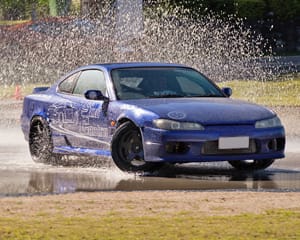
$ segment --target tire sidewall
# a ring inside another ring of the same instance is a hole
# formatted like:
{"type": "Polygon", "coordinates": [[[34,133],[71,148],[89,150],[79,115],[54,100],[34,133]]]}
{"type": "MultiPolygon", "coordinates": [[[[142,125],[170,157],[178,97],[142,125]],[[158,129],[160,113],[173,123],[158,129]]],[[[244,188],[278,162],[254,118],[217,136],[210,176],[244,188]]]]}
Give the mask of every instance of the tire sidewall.
{"type": "Polygon", "coordinates": [[[50,128],[48,122],[44,119],[42,117],[38,116],[39,117],[34,117],[31,122],[30,128],[29,139],[29,147],[31,156],[34,161],[40,163],[49,163],[54,159],[53,148],[53,143],[50,128]],[[47,133],[46,138],[42,140],[45,141],[45,146],[47,151],[43,155],[39,154],[36,154],[36,150],[32,149],[34,148],[35,140],[32,139],[34,133],[32,132],[34,128],[35,125],[39,125],[37,124],[41,124],[44,129],[46,129],[47,133]]]}
{"type": "MultiPolygon", "coordinates": [[[[113,160],[115,163],[121,170],[129,172],[150,171],[154,169],[155,163],[145,162],[143,165],[137,166],[131,164],[125,160],[121,158],[119,154],[120,144],[120,140],[124,134],[128,133],[128,131],[135,131],[137,130],[141,132],[139,128],[132,123],[132,122],[128,121],[120,125],[113,136],[111,146],[111,152],[113,160]]],[[[143,145],[143,139],[142,141],[142,147],[143,145]]]]}

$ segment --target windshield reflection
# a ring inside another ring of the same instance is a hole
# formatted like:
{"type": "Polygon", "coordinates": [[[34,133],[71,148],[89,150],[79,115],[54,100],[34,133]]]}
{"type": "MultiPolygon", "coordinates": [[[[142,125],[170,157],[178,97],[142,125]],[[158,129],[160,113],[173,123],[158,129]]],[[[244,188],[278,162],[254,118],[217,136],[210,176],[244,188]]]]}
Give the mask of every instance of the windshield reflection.
{"type": "Polygon", "coordinates": [[[183,67],[156,67],[154,68],[150,67],[146,68],[128,68],[116,69],[112,71],[112,77],[118,98],[119,100],[154,98],[167,98],[190,97],[224,97],[224,95],[220,89],[204,76],[195,70],[183,67]]]}

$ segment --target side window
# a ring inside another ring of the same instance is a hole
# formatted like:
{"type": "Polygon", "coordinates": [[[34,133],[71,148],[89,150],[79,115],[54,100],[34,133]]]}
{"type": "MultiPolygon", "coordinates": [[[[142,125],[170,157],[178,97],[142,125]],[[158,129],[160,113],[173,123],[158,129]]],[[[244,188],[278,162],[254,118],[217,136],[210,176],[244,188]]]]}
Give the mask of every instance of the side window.
{"type": "Polygon", "coordinates": [[[61,82],[58,87],[58,91],[63,93],[67,93],[71,94],[73,90],[75,83],[80,73],[79,71],[78,73],[76,73],[70,76],[61,82]]]}
{"type": "Polygon", "coordinates": [[[102,72],[98,70],[85,70],[87,71],[83,71],[80,76],[74,89],[73,94],[82,95],[88,90],[100,90],[105,96],[106,91],[106,87],[105,80],[103,72],[102,72]]]}

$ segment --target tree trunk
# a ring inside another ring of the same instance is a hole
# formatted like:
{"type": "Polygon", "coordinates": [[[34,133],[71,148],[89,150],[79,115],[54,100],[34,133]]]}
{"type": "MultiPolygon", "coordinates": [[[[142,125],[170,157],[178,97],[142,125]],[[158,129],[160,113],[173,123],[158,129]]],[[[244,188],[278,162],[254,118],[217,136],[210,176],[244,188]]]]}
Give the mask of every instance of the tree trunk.
{"type": "Polygon", "coordinates": [[[33,22],[36,21],[37,17],[37,12],[36,7],[37,9],[37,3],[35,2],[33,2],[31,8],[31,19],[33,22]]]}
{"type": "Polygon", "coordinates": [[[90,4],[91,6],[90,2],[92,1],[88,0],[81,0],[80,7],[81,5],[81,15],[85,16],[89,15],[90,9],[90,4]]]}
{"type": "Polygon", "coordinates": [[[56,0],[49,0],[49,6],[50,12],[50,16],[57,16],[57,7],[56,0]]]}
{"type": "Polygon", "coordinates": [[[2,8],[0,8],[0,20],[4,20],[4,16],[2,8]]]}

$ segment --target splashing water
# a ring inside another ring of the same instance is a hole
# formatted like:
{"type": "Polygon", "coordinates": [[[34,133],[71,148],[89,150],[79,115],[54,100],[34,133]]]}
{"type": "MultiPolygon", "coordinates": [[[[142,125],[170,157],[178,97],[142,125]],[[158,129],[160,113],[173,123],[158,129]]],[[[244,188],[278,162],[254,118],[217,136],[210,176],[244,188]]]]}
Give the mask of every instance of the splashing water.
{"type": "MultiPolygon", "coordinates": [[[[116,10],[106,4],[97,19],[85,17],[54,18],[11,27],[0,27],[0,64],[1,68],[0,75],[0,85],[4,87],[15,84],[27,85],[31,83],[49,84],[54,82],[65,73],[79,66],[92,63],[140,61],[171,62],[185,64],[196,68],[215,81],[222,81],[238,79],[254,79],[267,80],[281,73],[278,64],[274,64],[273,58],[264,57],[262,49],[266,49],[266,43],[261,36],[253,33],[250,29],[245,27],[242,20],[230,17],[226,20],[212,14],[208,14],[200,19],[193,20],[182,14],[183,10],[178,8],[171,11],[165,11],[149,6],[144,11],[142,27],[139,32],[132,37],[124,38],[122,37],[126,29],[117,24],[116,10]]],[[[9,103],[5,113],[16,109],[15,103],[9,103]]],[[[257,98],[257,90],[253,88],[251,99],[257,98]]],[[[12,118],[19,119],[19,108],[12,118]]],[[[72,164],[66,160],[63,165],[72,164]]],[[[294,126],[296,120],[288,126],[294,126]]],[[[85,166],[87,162],[79,162],[85,166]]],[[[266,54],[271,55],[271,50],[266,54]]],[[[92,165],[97,165],[96,160],[92,165]]]]}
{"type": "Polygon", "coordinates": [[[166,12],[150,7],[151,3],[144,11],[143,28],[140,33],[124,42],[121,37],[123,31],[117,28],[115,10],[110,7],[103,8],[98,19],[74,18],[50,19],[27,24],[17,27],[0,28],[0,49],[0,63],[1,67],[0,78],[1,85],[36,83],[52,83],[65,73],[79,66],[92,63],[132,61],[148,61],[180,63],[195,67],[212,79],[218,81],[237,79],[268,79],[274,72],[275,65],[269,67],[268,58],[258,61],[263,55],[264,41],[261,36],[254,36],[251,30],[245,28],[242,21],[231,18],[224,20],[211,14],[197,20],[192,20],[184,16],[181,8],[166,12]]]}

